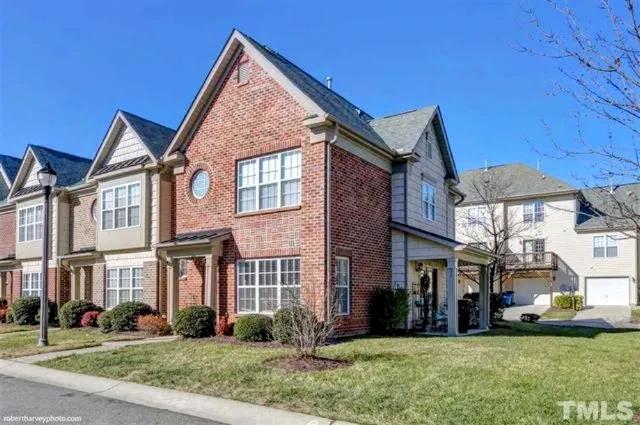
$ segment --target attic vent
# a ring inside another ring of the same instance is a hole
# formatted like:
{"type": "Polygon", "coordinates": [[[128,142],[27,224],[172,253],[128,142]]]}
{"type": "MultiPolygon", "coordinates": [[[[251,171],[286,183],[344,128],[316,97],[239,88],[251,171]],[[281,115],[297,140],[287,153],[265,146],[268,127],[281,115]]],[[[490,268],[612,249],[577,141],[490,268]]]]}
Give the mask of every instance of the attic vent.
{"type": "Polygon", "coordinates": [[[244,84],[248,82],[249,81],[250,73],[250,65],[249,61],[244,61],[239,63],[238,62],[237,71],[237,83],[240,84],[244,84]]]}

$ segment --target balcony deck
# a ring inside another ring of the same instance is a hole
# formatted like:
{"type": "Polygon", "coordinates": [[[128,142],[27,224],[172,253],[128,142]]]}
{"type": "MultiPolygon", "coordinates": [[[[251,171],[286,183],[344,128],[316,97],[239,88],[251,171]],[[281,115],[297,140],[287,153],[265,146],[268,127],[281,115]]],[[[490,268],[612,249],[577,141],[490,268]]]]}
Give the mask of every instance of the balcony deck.
{"type": "Polygon", "coordinates": [[[553,252],[541,252],[539,253],[515,253],[505,254],[501,259],[501,265],[504,269],[509,271],[524,270],[558,270],[558,256],[553,252]]]}

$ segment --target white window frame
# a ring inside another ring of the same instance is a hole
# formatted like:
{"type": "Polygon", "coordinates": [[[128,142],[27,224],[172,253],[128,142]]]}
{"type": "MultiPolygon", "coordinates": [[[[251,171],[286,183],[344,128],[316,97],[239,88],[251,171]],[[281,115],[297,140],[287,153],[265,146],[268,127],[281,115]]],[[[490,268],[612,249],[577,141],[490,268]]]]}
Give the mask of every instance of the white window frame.
{"type": "Polygon", "coordinates": [[[129,297],[128,301],[138,301],[142,302],[144,298],[144,268],[141,266],[127,266],[123,267],[106,267],[105,284],[105,308],[110,309],[118,305],[123,302],[120,293],[122,291],[129,291],[129,297]],[[123,281],[122,276],[122,271],[128,270],[129,274],[128,281],[128,286],[120,286],[121,279],[123,281]],[[134,270],[140,270],[140,286],[134,286],[134,270]],[[111,305],[108,304],[110,291],[115,292],[116,296],[116,300],[115,304],[111,305]],[[110,280],[110,272],[116,272],[115,286],[110,288],[109,286],[110,280]],[[134,298],[134,291],[140,291],[140,295],[138,298],[134,298]]]}
{"type": "Polygon", "coordinates": [[[545,214],[545,209],[544,202],[540,200],[530,201],[523,204],[523,221],[527,223],[533,223],[544,222],[545,214]]]}
{"type": "Polygon", "coordinates": [[[34,296],[38,297],[41,296],[42,286],[42,277],[40,272],[23,272],[21,280],[21,297],[34,296]],[[37,288],[34,289],[34,276],[37,276],[37,288]]]}
{"type": "Polygon", "coordinates": [[[468,214],[468,225],[472,226],[487,225],[487,206],[482,205],[475,206],[469,207],[468,214]]]}
{"type": "Polygon", "coordinates": [[[618,239],[610,235],[597,235],[593,237],[592,246],[592,258],[615,258],[619,257],[620,253],[620,248],[618,243],[618,239]],[[599,248],[603,250],[603,255],[596,255],[596,248],[599,248]],[[615,255],[609,255],[609,248],[615,248],[615,255]],[[596,240],[601,240],[597,247],[596,245],[596,240]]]}
{"type": "Polygon", "coordinates": [[[100,199],[100,214],[101,222],[100,227],[102,231],[109,231],[140,227],[143,219],[142,206],[142,187],[141,182],[137,182],[127,183],[102,189],[100,199]],[[115,204],[116,202],[115,194],[117,189],[125,187],[125,206],[116,208],[115,204]],[[116,210],[120,210],[125,209],[125,226],[116,227],[116,210]],[[129,216],[130,208],[138,207],[138,223],[135,225],[129,225],[129,216]],[[136,186],[138,187],[138,203],[130,203],[130,189],[136,186]],[[110,192],[112,193],[112,208],[105,208],[105,193],[110,192]],[[105,212],[112,212],[112,226],[108,228],[105,228],[105,212]]]}
{"type": "Polygon", "coordinates": [[[24,243],[42,240],[44,228],[44,208],[43,204],[37,204],[22,208],[21,207],[18,211],[16,223],[17,243],[24,243]],[[28,211],[33,211],[33,220],[31,223],[27,223],[28,211]],[[27,237],[30,227],[32,230],[32,238],[28,239],[27,237]],[[39,220],[38,219],[38,208],[41,212],[39,220]],[[37,229],[40,229],[40,235],[37,237],[37,229]],[[24,232],[21,237],[20,229],[24,229],[24,232]],[[24,215],[24,220],[21,220],[21,215],[24,215]]]}
{"type": "Polygon", "coordinates": [[[187,277],[188,275],[188,260],[186,259],[180,259],[178,265],[178,271],[179,269],[178,275],[179,279],[183,279],[187,277]]]}
{"type": "Polygon", "coordinates": [[[336,315],[343,316],[350,315],[351,311],[351,259],[348,257],[336,256],[335,261],[335,276],[336,298],[336,315]],[[342,288],[347,288],[347,311],[340,311],[341,305],[339,301],[338,290],[342,288]],[[344,276],[344,280],[340,278],[344,276]]]}
{"type": "Polygon", "coordinates": [[[193,197],[199,200],[205,197],[209,191],[210,187],[210,177],[208,172],[203,169],[199,169],[194,173],[190,183],[190,190],[193,197]],[[198,185],[197,178],[203,175],[206,180],[199,182],[204,184],[198,185]],[[200,196],[195,192],[200,189],[204,190],[200,196]]]}
{"type": "Polygon", "coordinates": [[[435,186],[428,182],[423,180],[422,182],[421,195],[422,202],[423,218],[430,221],[436,221],[437,197],[436,190],[435,186]]]}
{"type": "Polygon", "coordinates": [[[236,205],[236,211],[240,214],[262,211],[267,211],[282,208],[296,207],[301,205],[302,191],[301,183],[302,171],[302,154],[300,149],[293,149],[261,156],[236,162],[236,196],[237,200],[236,205]],[[260,166],[263,160],[276,157],[277,165],[277,175],[274,181],[260,182],[260,166]],[[276,205],[273,207],[268,207],[261,208],[260,201],[260,191],[261,187],[269,186],[276,185],[276,205]],[[298,186],[299,190],[297,203],[284,205],[282,187],[287,183],[294,182],[298,180],[298,186]],[[298,173],[293,177],[283,178],[284,171],[288,169],[283,165],[283,157],[292,154],[297,154],[299,159],[298,166],[298,173]],[[250,190],[253,189],[254,195],[254,209],[241,210],[241,197],[240,195],[243,190],[250,190]],[[244,165],[249,165],[252,164],[254,173],[251,175],[253,184],[243,184],[243,179],[244,175],[241,175],[241,170],[244,165]]]}
{"type": "Polygon", "coordinates": [[[434,144],[432,140],[430,140],[428,133],[425,135],[426,145],[426,155],[428,159],[433,159],[434,155],[433,156],[434,144]]]}
{"type": "Polygon", "coordinates": [[[255,313],[266,314],[272,314],[282,307],[282,292],[288,288],[297,288],[300,299],[301,297],[301,262],[300,257],[279,257],[277,258],[267,258],[238,260],[236,263],[236,311],[238,315],[255,313]],[[276,284],[267,286],[259,284],[260,272],[260,262],[266,262],[268,261],[276,261],[276,284]],[[274,310],[260,310],[260,288],[270,288],[273,287],[277,288],[277,308],[274,310]],[[298,260],[298,285],[283,285],[283,273],[297,273],[295,272],[283,272],[282,262],[289,260],[298,260]],[[254,292],[255,308],[252,310],[240,310],[240,288],[253,288],[254,292]],[[253,263],[253,271],[250,273],[243,273],[242,276],[249,276],[253,275],[253,285],[246,285],[240,286],[240,264],[253,263]]]}

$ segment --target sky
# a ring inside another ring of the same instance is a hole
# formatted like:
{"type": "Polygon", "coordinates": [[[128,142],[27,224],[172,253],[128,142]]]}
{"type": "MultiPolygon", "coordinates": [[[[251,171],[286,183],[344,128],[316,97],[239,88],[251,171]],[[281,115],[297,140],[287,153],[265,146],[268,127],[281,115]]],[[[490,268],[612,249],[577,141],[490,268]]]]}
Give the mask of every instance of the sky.
{"type": "MultiPolygon", "coordinates": [[[[553,61],[521,52],[520,44],[528,45],[533,29],[524,10],[532,6],[552,25],[559,19],[540,2],[460,0],[440,1],[334,1],[312,2],[279,0],[216,2],[208,1],[112,0],[105,2],[67,0],[63,2],[0,0],[0,153],[21,157],[29,142],[91,158],[95,154],[118,107],[176,129],[233,28],[241,30],[280,53],[320,80],[332,75],[335,90],[373,116],[383,116],[434,104],[440,105],[458,170],[514,162],[523,162],[535,167],[540,159],[543,171],[580,186],[589,172],[586,162],[553,159],[552,141],[572,143],[578,132],[573,118],[578,106],[552,91],[561,78],[553,61]]],[[[594,121],[588,124],[594,134],[604,134],[608,124],[594,121]]]]}

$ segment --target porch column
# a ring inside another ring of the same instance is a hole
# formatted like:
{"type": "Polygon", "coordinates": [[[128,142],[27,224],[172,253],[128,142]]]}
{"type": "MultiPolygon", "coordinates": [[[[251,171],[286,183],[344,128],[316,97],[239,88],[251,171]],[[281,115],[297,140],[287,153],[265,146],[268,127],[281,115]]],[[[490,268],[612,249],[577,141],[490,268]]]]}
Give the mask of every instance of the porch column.
{"type": "Polygon", "coordinates": [[[479,327],[484,330],[489,328],[490,319],[490,296],[488,272],[488,268],[485,264],[480,266],[479,281],[479,327]]]}
{"type": "Polygon", "coordinates": [[[447,310],[448,336],[458,336],[458,285],[457,281],[458,273],[458,258],[449,258],[447,261],[447,273],[446,277],[447,297],[447,310]]]}
{"type": "Polygon", "coordinates": [[[7,277],[8,273],[6,272],[0,272],[0,298],[7,298],[7,277]]]}
{"type": "Polygon", "coordinates": [[[70,293],[71,300],[76,300],[80,299],[80,287],[79,270],[75,267],[70,267],[70,283],[71,295],[70,293]]]}
{"type": "Polygon", "coordinates": [[[166,265],[167,269],[167,319],[168,323],[173,323],[179,306],[178,302],[179,300],[179,267],[177,260],[169,259],[166,265]]]}
{"type": "Polygon", "coordinates": [[[204,302],[206,306],[213,308],[217,313],[218,308],[217,303],[217,296],[218,292],[217,289],[218,281],[217,283],[218,267],[218,256],[212,254],[212,255],[205,255],[205,298],[204,302]]]}

